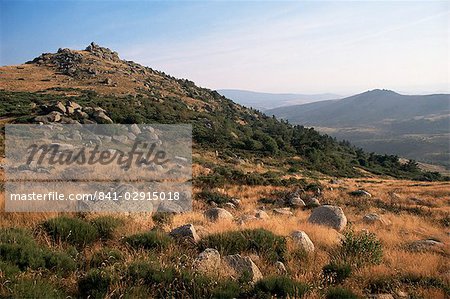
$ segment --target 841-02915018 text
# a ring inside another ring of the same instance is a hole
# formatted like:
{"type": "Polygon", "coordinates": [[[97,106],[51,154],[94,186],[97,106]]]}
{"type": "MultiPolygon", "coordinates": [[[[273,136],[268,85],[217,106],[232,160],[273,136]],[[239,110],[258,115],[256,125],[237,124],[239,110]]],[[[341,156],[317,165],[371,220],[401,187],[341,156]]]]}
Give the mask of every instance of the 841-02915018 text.
{"type": "Polygon", "coordinates": [[[165,191],[131,192],[110,192],[96,191],[92,193],[71,193],[67,195],[63,193],[51,191],[46,193],[39,193],[35,192],[29,193],[10,193],[10,200],[15,201],[62,201],[66,200],[73,201],[75,200],[80,201],[110,201],[108,200],[116,201],[120,200],[133,201],[162,201],[160,200],[175,201],[180,200],[180,192],[165,191]]]}

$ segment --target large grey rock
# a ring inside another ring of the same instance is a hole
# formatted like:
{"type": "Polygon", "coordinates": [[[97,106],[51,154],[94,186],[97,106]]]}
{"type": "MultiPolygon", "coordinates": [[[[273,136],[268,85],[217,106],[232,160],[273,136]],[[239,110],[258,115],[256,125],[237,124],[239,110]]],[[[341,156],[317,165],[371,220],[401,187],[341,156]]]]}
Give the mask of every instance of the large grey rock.
{"type": "Polygon", "coordinates": [[[255,217],[259,219],[265,220],[270,218],[268,214],[265,211],[261,210],[257,210],[255,213],[255,217]]]}
{"type": "Polygon", "coordinates": [[[93,119],[98,123],[103,124],[111,124],[113,123],[112,119],[108,117],[103,109],[97,107],[93,109],[95,110],[94,111],[92,115],[93,119]]]}
{"type": "Polygon", "coordinates": [[[59,112],[63,114],[65,114],[67,110],[66,109],[66,108],[63,103],[62,103],[58,101],[53,107],[53,110],[59,112]]]}
{"type": "Polygon", "coordinates": [[[167,212],[177,214],[183,213],[185,210],[183,207],[173,201],[162,201],[158,206],[157,211],[160,212],[167,212]]]}
{"type": "Polygon", "coordinates": [[[170,235],[175,238],[196,243],[200,240],[200,238],[197,234],[195,228],[192,224],[188,224],[181,226],[174,229],[170,232],[170,235]]]}
{"type": "Polygon", "coordinates": [[[73,101],[67,101],[66,106],[67,107],[69,107],[73,109],[74,110],[81,110],[82,108],[82,106],[77,103],[73,101]]]}
{"type": "Polygon", "coordinates": [[[288,205],[294,208],[302,208],[306,206],[305,202],[302,199],[298,194],[292,194],[288,199],[288,205]]]}
{"type": "Polygon", "coordinates": [[[221,257],[219,253],[216,249],[208,248],[199,254],[199,256],[194,260],[193,267],[194,271],[195,271],[206,274],[210,274],[216,272],[220,269],[221,261],[221,257]]]}
{"type": "Polygon", "coordinates": [[[232,214],[226,210],[221,208],[212,208],[204,212],[204,216],[209,220],[211,221],[228,220],[233,220],[234,218],[232,214]]]}
{"type": "Polygon", "coordinates": [[[237,254],[235,255],[230,255],[223,258],[224,262],[230,267],[230,269],[234,271],[236,275],[240,277],[244,274],[249,275],[250,281],[254,283],[263,278],[263,276],[258,267],[254,263],[250,257],[246,256],[242,257],[241,255],[237,254]]]}
{"type": "Polygon", "coordinates": [[[37,122],[48,123],[55,122],[59,122],[61,119],[62,114],[61,113],[56,111],[52,111],[46,115],[37,116],[34,120],[37,122]]]}
{"type": "Polygon", "coordinates": [[[314,244],[313,243],[310,239],[308,235],[303,231],[294,231],[291,235],[291,236],[295,243],[299,246],[305,251],[309,253],[314,252],[315,248],[314,244]]]}
{"type": "Polygon", "coordinates": [[[390,221],[387,220],[382,217],[382,216],[375,213],[369,213],[363,217],[363,221],[368,224],[377,224],[386,225],[390,224],[390,221]]]}
{"type": "Polygon", "coordinates": [[[308,220],[308,222],[315,224],[326,226],[336,229],[338,231],[342,231],[346,227],[347,223],[347,219],[341,207],[329,205],[324,205],[314,209],[308,220]]]}
{"type": "Polygon", "coordinates": [[[409,247],[411,251],[426,251],[440,249],[444,247],[444,243],[441,242],[436,240],[430,239],[427,239],[423,240],[418,240],[411,243],[409,247]]]}

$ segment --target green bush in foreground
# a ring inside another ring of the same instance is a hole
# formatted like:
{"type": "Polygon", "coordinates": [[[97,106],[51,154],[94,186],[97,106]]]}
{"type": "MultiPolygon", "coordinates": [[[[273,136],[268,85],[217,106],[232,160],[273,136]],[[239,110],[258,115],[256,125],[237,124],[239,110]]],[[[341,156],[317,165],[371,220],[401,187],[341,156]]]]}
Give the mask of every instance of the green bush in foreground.
{"type": "Polygon", "coordinates": [[[115,218],[111,216],[102,216],[94,219],[90,221],[91,223],[97,230],[100,238],[104,240],[111,239],[113,236],[114,230],[118,227],[123,224],[123,220],[121,219],[115,218]]]}
{"type": "Polygon", "coordinates": [[[339,287],[329,288],[326,294],[326,299],[359,299],[360,297],[355,294],[351,291],[347,289],[339,287]]]}
{"type": "Polygon", "coordinates": [[[26,270],[27,268],[36,269],[43,268],[55,270],[60,274],[65,274],[76,269],[76,264],[73,258],[65,252],[53,251],[45,247],[39,246],[28,231],[17,229],[2,229],[0,232],[0,260],[7,262],[18,267],[22,270],[26,270]]]}
{"type": "Polygon", "coordinates": [[[166,248],[173,242],[172,238],[163,232],[158,230],[154,230],[156,231],[151,231],[134,235],[129,236],[124,239],[124,242],[130,246],[135,249],[156,249],[161,250],[166,248]]]}
{"type": "Polygon", "coordinates": [[[83,298],[104,298],[108,291],[109,287],[112,283],[112,279],[110,275],[104,271],[97,269],[95,269],[90,271],[83,277],[78,281],[78,287],[79,295],[83,298]]]}
{"type": "Polygon", "coordinates": [[[12,298],[34,298],[57,299],[62,299],[67,297],[60,289],[49,283],[44,281],[38,280],[21,280],[12,286],[12,298]]]}
{"type": "Polygon", "coordinates": [[[213,248],[218,250],[223,255],[239,254],[243,252],[254,252],[263,256],[269,260],[274,262],[277,261],[284,261],[287,252],[286,241],[284,237],[276,235],[269,231],[262,229],[247,229],[249,230],[235,231],[230,231],[209,235],[203,239],[199,244],[200,249],[203,250],[207,248],[213,248]]]}
{"type": "Polygon", "coordinates": [[[272,298],[273,296],[277,297],[286,298],[286,297],[293,298],[298,298],[303,296],[308,291],[309,287],[305,284],[296,281],[286,276],[271,276],[273,277],[268,277],[261,280],[256,283],[252,291],[253,295],[258,298],[272,298]]]}
{"type": "Polygon", "coordinates": [[[118,250],[106,247],[99,251],[95,252],[91,258],[90,262],[90,266],[93,268],[97,268],[103,266],[108,266],[121,261],[123,260],[123,256],[121,252],[118,250]]]}
{"type": "Polygon", "coordinates": [[[383,252],[382,246],[381,242],[377,239],[375,234],[363,231],[359,233],[355,233],[351,230],[349,230],[344,233],[344,238],[341,243],[340,252],[342,258],[352,264],[358,267],[368,264],[380,264],[382,260],[383,252]]]}
{"type": "MultiPolygon", "coordinates": [[[[219,281],[200,274],[181,269],[177,269],[173,267],[162,267],[159,265],[153,265],[143,261],[137,261],[130,264],[127,271],[127,276],[134,286],[142,284],[152,289],[151,296],[147,293],[147,297],[158,298],[238,298],[242,290],[237,282],[229,280],[219,281]]],[[[135,289],[134,292],[142,293],[143,289],[135,289]]]]}
{"type": "Polygon", "coordinates": [[[45,262],[45,266],[47,269],[51,269],[55,271],[60,274],[68,274],[68,273],[76,270],[77,266],[75,260],[68,254],[64,252],[50,251],[49,250],[45,252],[44,256],[45,262]]]}
{"type": "Polygon", "coordinates": [[[19,228],[0,228],[0,243],[17,244],[35,244],[35,241],[33,237],[31,232],[27,230],[19,228]]]}
{"type": "Polygon", "coordinates": [[[20,269],[15,265],[11,263],[2,261],[0,261],[0,279],[9,279],[9,280],[13,279],[16,275],[20,273],[20,269]]]}
{"type": "Polygon", "coordinates": [[[82,247],[95,241],[99,238],[99,234],[97,228],[93,225],[83,220],[75,218],[63,217],[58,217],[45,221],[42,225],[43,228],[54,241],[62,241],[80,247],[82,247]]]}

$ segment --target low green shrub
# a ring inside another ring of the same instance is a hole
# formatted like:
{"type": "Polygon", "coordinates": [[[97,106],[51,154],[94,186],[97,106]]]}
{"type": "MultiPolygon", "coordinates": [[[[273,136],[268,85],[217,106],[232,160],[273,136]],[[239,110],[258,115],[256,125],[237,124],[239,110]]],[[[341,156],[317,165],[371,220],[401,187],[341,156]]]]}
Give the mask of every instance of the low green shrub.
{"type": "Polygon", "coordinates": [[[5,261],[20,268],[21,270],[25,270],[28,268],[34,269],[45,268],[55,270],[60,274],[65,274],[76,269],[76,264],[73,258],[68,254],[64,252],[52,251],[49,249],[38,245],[31,235],[29,231],[18,229],[2,229],[0,232],[0,260],[5,261]]]}
{"type": "Polygon", "coordinates": [[[76,270],[77,266],[77,265],[73,257],[71,257],[68,253],[62,252],[56,252],[48,251],[44,253],[45,264],[45,268],[53,270],[60,274],[67,274],[71,272],[76,270]]]}
{"type": "Polygon", "coordinates": [[[196,195],[196,199],[204,201],[208,203],[212,203],[213,202],[219,205],[222,205],[230,201],[232,198],[226,195],[217,192],[207,191],[201,191],[196,195]]]}
{"type": "Polygon", "coordinates": [[[78,289],[79,295],[83,298],[104,298],[107,293],[110,286],[112,282],[112,278],[110,274],[102,270],[96,269],[91,270],[83,277],[78,281],[78,289]]]}
{"type": "Polygon", "coordinates": [[[110,216],[102,216],[94,219],[90,221],[93,226],[97,229],[99,237],[104,240],[111,239],[113,236],[114,230],[118,227],[124,223],[122,219],[120,219],[110,216]]]}
{"type": "Polygon", "coordinates": [[[123,254],[118,250],[106,247],[94,253],[90,261],[90,267],[95,268],[101,267],[104,266],[108,266],[121,261],[123,260],[123,254]]]}
{"type": "Polygon", "coordinates": [[[28,268],[34,269],[45,268],[46,264],[45,257],[46,251],[39,247],[35,244],[0,244],[0,260],[12,263],[19,267],[21,270],[25,270],[28,268]]]}
{"type": "Polygon", "coordinates": [[[286,245],[286,241],[284,237],[276,235],[271,232],[264,229],[246,229],[248,230],[236,231],[230,231],[209,235],[202,239],[199,245],[200,250],[203,250],[207,248],[213,248],[219,251],[223,255],[238,254],[244,252],[253,252],[261,255],[273,262],[278,261],[285,261],[287,249],[286,245]]]}
{"type": "Polygon", "coordinates": [[[340,252],[341,257],[348,262],[358,267],[368,264],[380,264],[382,260],[383,250],[381,242],[377,239],[375,234],[363,231],[359,233],[355,233],[351,230],[349,230],[344,233],[344,237],[341,243],[340,252]]]}
{"type": "Polygon", "coordinates": [[[27,230],[19,228],[0,228],[0,243],[15,244],[35,244],[35,241],[33,237],[31,232],[27,230]]]}
{"type": "Polygon", "coordinates": [[[343,263],[331,262],[331,263],[324,266],[322,270],[323,275],[326,283],[338,283],[336,284],[342,283],[345,279],[349,277],[351,273],[351,267],[349,264],[343,263]]]}
{"type": "Polygon", "coordinates": [[[3,279],[9,279],[9,280],[13,279],[16,275],[20,273],[20,269],[14,264],[8,262],[0,261],[0,281],[3,279]]]}
{"type": "Polygon", "coordinates": [[[91,224],[81,219],[65,217],[59,217],[48,220],[43,223],[42,226],[49,236],[55,241],[62,241],[80,247],[82,247],[95,241],[98,239],[99,235],[97,228],[91,224]]]}
{"type": "Polygon", "coordinates": [[[344,288],[338,287],[328,288],[325,298],[328,299],[356,299],[360,298],[359,296],[355,294],[350,290],[344,288]]]}
{"type": "Polygon", "coordinates": [[[167,248],[173,241],[173,239],[165,233],[156,229],[155,231],[151,231],[134,235],[129,236],[124,239],[124,242],[130,246],[135,249],[154,249],[161,250],[167,248]]]}
{"type": "Polygon", "coordinates": [[[239,287],[230,282],[226,283],[218,282],[208,277],[185,270],[179,269],[172,267],[162,267],[158,265],[153,265],[144,261],[135,261],[128,266],[127,277],[135,284],[143,284],[150,287],[153,291],[150,297],[159,298],[211,298],[212,294],[219,294],[224,296],[219,298],[235,298],[239,291],[239,287]]]}
{"type": "Polygon", "coordinates": [[[62,290],[49,283],[45,281],[39,280],[30,280],[21,280],[12,286],[12,298],[35,298],[58,299],[68,298],[67,297],[62,290]]]}
{"type": "Polygon", "coordinates": [[[286,276],[273,276],[271,277],[263,278],[256,283],[252,291],[252,295],[258,298],[271,298],[275,297],[288,298],[297,298],[301,297],[305,295],[309,288],[306,284],[298,282],[286,276]]]}
{"type": "Polygon", "coordinates": [[[243,288],[241,284],[235,281],[231,280],[226,280],[224,281],[219,281],[216,287],[212,290],[211,295],[212,298],[230,299],[242,297],[243,296],[239,296],[244,292],[243,288]]]}

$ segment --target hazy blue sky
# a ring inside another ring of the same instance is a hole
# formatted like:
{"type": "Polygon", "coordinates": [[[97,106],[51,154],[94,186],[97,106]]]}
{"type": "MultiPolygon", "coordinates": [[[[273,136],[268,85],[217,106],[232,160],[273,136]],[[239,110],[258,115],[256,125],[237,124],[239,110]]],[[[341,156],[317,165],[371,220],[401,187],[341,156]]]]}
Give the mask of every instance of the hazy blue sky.
{"type": "Polygon", "coordinates": [[[348,2],[338,1],[244,2],[198,1],[194,2],[118,1],[0,1],[0,65],[18,64],[34,58],[43,52],[54,52],[60,47],[83,49],[92,41],[117,51],[122,58],[135,61],[178,77],[188,78],[202,86],[215,89],[234,88],[272,92],[292,92],[313,93],[330,92],[348,94],[375,88],[386,88],[409,93],[449,91],[450,47],[450,5],[448,1],[399,2],[385,1],[370,2],[366,1],[348,2]]]}

